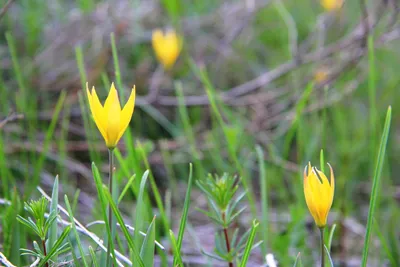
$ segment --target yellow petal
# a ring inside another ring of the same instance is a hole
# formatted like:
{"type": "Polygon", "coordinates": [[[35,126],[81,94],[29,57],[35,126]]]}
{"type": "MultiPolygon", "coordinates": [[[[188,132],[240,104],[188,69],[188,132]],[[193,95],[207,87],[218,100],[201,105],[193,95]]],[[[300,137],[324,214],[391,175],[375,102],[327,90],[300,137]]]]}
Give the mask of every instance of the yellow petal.
{"type": "Polygon", "coordinates": [[[106,114],[109,114],[110,107],[117,103],[120,110],[120,104],[117,91],[114,85],[114,83],[112,83],[110,89],[109,93],[104,105],[104,109],[106,114]]]}
{"type": "MultiPolygon", "coordinates": [[[[316,223],[318,227],[324,227],[326,224],[328,215],[333,202],[334,186],[334,178],[331,178],[330,183],[325,174],[314,167],[313,168],[310,163],[306,167],[304,171],[304,191],[306,202],[310,212],[316,223]]],[[[331,177],[333,177],[333,172],[331,166],[329,165],[331,169],[331,177]]]]}
{"type": "Polygon", "coordinates": [[[86,83],[86,89],[88,100],[91,113],[93,113],[92,100],[92,96],[90,92],[88,87],[88,83],[86,83]]]}
{"type": "Polygon", "coordinates": [[[304,192],[307,206],[311,214],[315,221],[317,221],[318,220],[316,207],[315,206],[314,194],[312,190],[311,189],[309,182],[309,178],[304,181],[304,192]]]}
{"type": "Polygon", "coordinates": [[[182,43],[179,37],[174,30],[170,30],[164,35],[162,31],[157,29],[153,31],[152,40],[152,44],[157,58],[163,65],[166,69],[172,67],[180,53],[182,47],[182,43]]]}
{"type": "Polygon", "coordinates": [[[118,98],[113,98],[114,101],[109,103],[107,118],[107,137],[106,144],[108,148],[114,148],[117,144],[119,140],[119,133],[120,123],[121,111],[119,102],[118,98]]]}
{"type": "Polygon", "coordinates": [[[92,93],[90,93],[88,86],[88,82],[87,85],[87,89],[86,87],[89,103],[89,104],[93,118],[97,127],[105,140],[107,139],[106,132],[106,127],[107,127],[103,108],[99,100],[94,87],[93,85],[92,89],[92,93]]]}
{"type": "Polygon", "coordinates": [[[344,2],[344,0],[322,0],[321,3],[324,8],[329,11],[337,10],[341,8],[344,2]]]}
{"type": "Polygon", "coordinates": [[[134,109],[135,103],[135,85],[132,89],[130,96],[127,102],[121,112],[119,136],[118,135],[118,140],[120,139],[126,130],[131,120],[134,109]]]}

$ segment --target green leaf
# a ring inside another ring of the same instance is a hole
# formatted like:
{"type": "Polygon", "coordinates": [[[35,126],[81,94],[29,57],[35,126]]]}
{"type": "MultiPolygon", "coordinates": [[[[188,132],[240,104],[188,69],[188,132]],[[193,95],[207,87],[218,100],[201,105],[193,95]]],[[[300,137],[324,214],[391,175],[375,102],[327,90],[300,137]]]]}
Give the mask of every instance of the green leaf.
{"type": "Polygon", "coordinates": [[[37,237],[41,237],[41,232],[38,228],[36,224],[29,218],[28,220],[19,215],[17,215],[17,220],[33,231],[39,236],[37,237]]]}
{"type": "MultiPolygon", "coordinates": [[[[112,197],[109,192],[107,187],[104,186],[102,195],[104,195],[107,200],[108,200],[112,210],[119,224],[128,244],[129,249],[133,252],[134,257],[133,262],[137,263],[140,267],[144,267],[145,266],[142,260],[141,259],[139,254],[136,248],[133,240],[126,226],[121,214],[120,213],[115,203],[112,199],[112,197]]],[[[138,229],[137,231],[135,227],[135,233],[136,231],[138,235],[139,234],[138,229]]]]}
{"type": "Polygon", "coordinates": [[[59,120],[58,119],[61,111],[63,107],[66,96],[66,91],[62,91],[57,102],[54,110],[52,113],[52,118],[48,129],[47,129],[44,142],[42,146],[42,151],[35,165],[35,168],[33,176],[33,181],[29,183],[28,191],[24,193],[28,196],[31,195],[33,191],[39,183],[40,178],[40,174],[43,169],[43,166],[45,162],[47,153],[50,147],[51,142],[53,138],[56,127],[59,120]]]}
{"type": "Polygon", "coordinates": [[[174,257],[174,266],[182,267],[184,266],[182,260],[180,252],[177,247],[177,243],[173,232],[172,230],[169,230],[169,232],[171,243],[173,253],[174,257]]]}
{"type": "Polygon", "coordinates": [[[301,266],[302,266],[301,257],[301,253],[299,252],[296,257],[295,263],[294,263],[293,267],[297,267],[298,265],[301,266]]]}
{"type": "Polygon", "coordinates": [[[12,192],[12,197],[11,202],[9,207],[7,207],[6,211],[2,220],[2,228],[3,226],[2,233],[4,234],[3,245],[4,253],[7,258],[17,266],[21,266],[20,259],[19,250],[21,247],[21,236],[24,236],[25,232],[21,227],[20,223],[18,223],[17,216],[21,209],[21,204],[18,192],[14,189],[12,192]]]}
{"type": "MultiPolygon", "coordinates": [[[[193,177],[193,167],[191,163],[189,165],[189,175],[187,188],[182,215],[180,222],[180,224],[177,241],[177,248],[180,252],[182,246],[183,238],[185,230],[190,204],[190,200],[191,192],[193,177]]],[[[174,262],[176,264],[175,259],[174,262]]]]}
{"type": "Polygon", "coordinates": [[[259,224],[256,219],[255,221],[254,219],[253,223],[249,237],[243,255],[240,265],[240,267],[246,267],[252,248],[256,232],[257,228],[258,228],[259,224]]]}
{"type": "MultiPolygon", "coordinates": [[[[99,199],[103,217],[106,227],[106,237],[108,238],[104,238],[104,245],[106,248],[108,244],[108,240],[111,240],[111,232],[107,214],[107,203],[106,198],[104,194],[103,185],[99,171],[97,167],[93,161],[92,166],[92,172],[94,179],[99,199]]],[[[100,257],[101,261],[100,262],[101,266],[105,266],[106,264],[107,252],[103,250],[100,257]]],[[[114,245],[111,241],[111,252],[114,260],[114,264],[116,265],[114,248],[114,245]]]]}
{"type": "MultiPolygon", "coordinates": [[[[58,176],[56,176],[54,182],[51,200],[50,210],[50,214],[54,214],[55,218],[56,219],[58,215],[58,194],[59,190],[58,186],[59,182],[58,176]]],[[[54,220],[51,224],[49,229],[48,246],[48,250],[51,251],[57,239],[57,231],[58,229],[57,220],[54,220]]],[[[57,262],[57,255],[54,255],[54,257],[50,259],[54,262],[57,262]]]]}
{"type": "Polygon", "coordinates": [[[125,195],[127,191],[128,191],[132,184],[135,179],[136,175],[134,175],[136,174],[132,175],[126,184],[121,193],[118,199],[118,203],[120,203],[125,195]]]}
{"type": "Polygon", "coordinates": [[[64,197],[66,208],[67,209],[71,224],[74,235],[76,240],[83,264],[86,267],[88,267],[82,245],[81,244],[80,238],[77,230],[76,227],[73,214],[72,215],[72,211],[68,198],[66,194],[64,197]]]}
{"type": "Polygon", "coordinates": [[[333,225],[329,233],[328,243],[328,247],[327,245],[329,251],[331,250],[331,246],[333,238],[334,233],[336,228],[336,224],[333,224],[333,225]]]}
{"type": "Polygon", "coordinates": [[[89,247],[89,251],[91,256],[92,262],[92,266],[97,267],[99,267],[99,265],[97,261],[96,255],[92,247],[90,245],[89,247]]]}
{"type": "Polygon", "coordinates": [[[331,267],[334,267],[333,261],[327,247],[326,246],[325,244],[324,246],[325,250],[328,257],[329,262],[331,267]]]}
{"type": "Polygon", "coordinates": [[[262,236],[263,244],[261,248],[262,250],[262,254],[265,255],[267,254],[268,228],[268,188],[266,172],[265,167],[264,154],[262,149],[260,146],[256,146],[257,158],[258,156],[259,172],[260,187],[261,195],[261,213],[262,218],[261,223],[263,231],[262,232],[262,236]]]}
{"type": "Polygon", "coordinates": [[[146,170],[141,179],[139,195],[137,200],[136,213],[136,217],[134,226],[135,230],[134,235],[134,242],[136,250],[139,250],[141,247],[141,241],[142,239],[139,233],[139,231],[141,231],[144,224],[145,215],[145,204],[143,200],[146,187],[146,182],[149,174],[149,170],[146,170]]]}
{"type": "Polygon", "coordinates": [[[386,149],[390,127],[391,119],[391,107],[389,106],[386,117],[385,122],[383,133],[381,139],[377,160],[376,165],[372,186],[370,202],[368,214],[367,224],[365,237],[362,258],[362,267],[365,267],[367,264],[369,247],[369,243],[372,230],[372,226],[375,209],[378,196],[382,170],[386,149]]]}
{"type": "Polygon", "coordinates": [[[145,266],[153,266],[154,262],[155,241],[155,218],[157,217],[154,217],[147,231],[146,236],[143,242],[140,253],[140,256],[145,266]]]}
{"type": "Polygon", "coordinates": [[[323,149],[321,149],[320,154],[320,167],[321,171],[325,174],[325,166],[324,153],[323,149]]]}
{"type": "MultiPolygon", "coordinates": [[[[49,261],[50,259],[51,258],[57,255],[61,251],[63,251],[64,247],[68,245],[70,243],[67,243],[63,245],[62,244],[64,240],[68,235],[71,229],[71,226],[67,226],[63,231],[58,239],[57,239],[52,248],[48,253],[44,259],[40,262],[39,267],[41,267],[45,265],[45,263],[49,261]]],[[[85,264],[85,260],[83,258],[84,262],[85,264]]]]}

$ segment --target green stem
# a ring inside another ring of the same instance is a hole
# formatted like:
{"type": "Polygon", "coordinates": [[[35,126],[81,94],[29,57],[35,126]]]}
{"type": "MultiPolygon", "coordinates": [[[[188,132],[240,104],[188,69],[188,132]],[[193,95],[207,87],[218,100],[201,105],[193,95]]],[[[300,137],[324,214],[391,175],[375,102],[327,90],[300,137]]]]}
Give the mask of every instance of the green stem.
{"type": "MultiPolygon", "coordinates": [[[[113,191],[113,164],[114,158],[113,153],[113,149],[109,149],[109,190],[111,195],[113,191]]],[[[111,235],[111,240],[108,240],[107,251],[107,266],[111,266],[111,253],[110,255],[111,249],[111,242],[113,242],[113,235],[111,235]]],[[[108,214],[108,218],[109,222],[110,232],[112,232],[112,210],[111,205],[109,205],[108,214]]]]}
{"type": "Polygon", "coordinates": [[[324,267],[325,265],[325,257],[324,240],[324,228],[322,227],[318,228],[320,229],[320,233],[321,249],[321,267],[324,267]]]}

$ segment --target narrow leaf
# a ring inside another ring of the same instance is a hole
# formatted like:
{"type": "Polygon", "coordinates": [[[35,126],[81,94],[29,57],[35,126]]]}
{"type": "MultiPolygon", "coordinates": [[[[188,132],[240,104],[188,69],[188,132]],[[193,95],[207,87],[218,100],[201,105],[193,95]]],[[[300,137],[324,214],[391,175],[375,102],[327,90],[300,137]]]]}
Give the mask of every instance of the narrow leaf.
{"type": "Polygon", "coordinates": [[[154,262],[155,241],[155,221],[156,217],[154,217],[147,231],[146,236],[142,245],[140,253],[140,256],[145,266],[153,266],[154,262]]]}
{"type": "Polygon", "coordinates": [[[372,230],[373,219],[376,206],[377,199],[379,191],[379,187],[383,165],[386,149],[390,127],[391,119],[391,107],[389,106],[386,117],[383,133],[381,139],[375,170],[374,177],[372,182],[372,186],[370,202],[368,214],[367,224],[365,237],[362,258],[362,267],[367,266],[368,255],[370,238],[372,230]]]}

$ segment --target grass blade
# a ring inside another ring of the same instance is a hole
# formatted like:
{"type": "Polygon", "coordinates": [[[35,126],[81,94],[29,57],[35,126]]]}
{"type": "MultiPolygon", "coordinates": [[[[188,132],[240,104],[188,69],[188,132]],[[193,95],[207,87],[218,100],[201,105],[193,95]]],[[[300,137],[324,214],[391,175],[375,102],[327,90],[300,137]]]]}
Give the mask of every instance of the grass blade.
{"type": "Polygon", "coordinates": [[[177,245],[176,239],[172,230],[169,231],[169,232],[171,243],[171,245],[174,257],[174,262],[177,262],[173,264],[175,265],[173,266],[184,266],[182,260],[181,253],[180,255],[180,250],[178,250],[177,245]]]}
{"type": "MultiPolygon", "coordinates": [[[[50,214],[53,213],[57,214],[58,217],[58,197],[59,187],[58,189],[59,181],[58,176],[56,176],[55,179],[53,187],[52,195],[51,199],[50,214]]],[[[57,231],[58,229],[57,220],[54,220],[51,225],[49,230],[48,245],[48,250],[51,251],[57,239],[57,231]]],[[[55,256],[51,259],[53,262],[57,262],[57,255],[53,255],[55,256]]]]}
{"type": "Polygon", "coordinates": [[[261,247],[262,249],[262,254],[265,256],[267,253],[268,230],[268,187],[265,166],[264,155],[261,147],[257,145],[256,149],[259,165],[259,173],[261,196],[261,208],[262,218],[261,222],[263,231],[262,232],[262,237],[263,243],[261,247]]]}
{"type": "Polygon", "coordinates": [[[145,192],[146,184],[149,173],[148,169],[143,175],[141,180],[140,187],[139,195],[137,200],[136,213],[136,217],[134,227],[135,231],[134,235],[134,239],[135,249],[138,250],[141,248],[141,237],[139,233],[141,230],[143,226],[145,217],[145,204],[143,200],[144,192],[145,192]]]}
{"type": "Polygon", "coordinates": [[[89,246],[89,251],[91,256],[92,262],[92,266],[97,267],[99,267],[99,264],[98,264],[95,252],[91,246],[89,246]]]}
{"type": "Polygon", "coordinates": [[[330,253],[326,245],[324,245],[325,251],[328,257],[327,257],[329,261],[331,267],[334,267],[333,261],[331,257],[330,253]]]}
{"type": "Polygon", "coordinates": [[[155,215],[147,231],[146,236],[143,242],[140,253],[140,256],[145,266],[153,266],[154,262],[155,241],[155,217],[156,219],[155,215]]]}
{"type": "Polygon", "coordinates": [[[320,168],[323,173],[325,173],[325,164],[324,153],[323,149],[321,149],[320,154],[320,168]]]}
{"type": "MultiPolygon", "coordinates": [[[[105,221],[106,234],[104,240],[104,245],[106,248],[108,244],[108,240],[111,240],[111,235],[110,226],[108,222],[107,211],[107,202],[103,192],[103,185],[99,171],[97,167],[93,161],[92,166],[92,172],[94,179],[99,199],[103,217],[104,223],[105,221]]],[[[101,259],[100,264],[101,266],[105,266],[107,256],[107,252],[106,251],[102,251],[100,258],[101,259]]],[[[115,259],[114,245],[115,244],[111,243],[111,252],[114,259],[115,259]]],[[[115,262],[114,263],[116,266],[115,262]]]]}
{"type": "MultiPolygon", "coordinates": [[[[108,200],[109,204],[111,207],[115,216],[115,217],[119,224],[128,244],[129,249],[133,252],[134,257],[134,261],[133,262],[137,263],[140,267],[144,267],[145,266],[142,260],[141,259],[139,254],[135,246],[134,240],[132,238],[118,209],[109,192],[107,187],[103,186],[103,196],[108,200]]],[[[135,231],[138,236],[139,234],[138,229],[137,231],[135,227],[135,231]]]]}
{"type": "Polygon", "coordinates": [[[85,256],[83,249],[78,232],[77,231],[75,223],[73,213],[72,215],[72,211],[67,195],[64,196],[65,203],[69,216],[72,228],[73,231],[75,236],[78,248],[83,262],[84,267],[88,267],[88,265],[86,261],[85,256]]]}
{"type": "Polygon", "coordinates": [[[376,165],[375,171],[372,183],[372,186],[370,202],[366,230],[362,258],[362,267],[364,267],[367,265],[369,246],[370,238],[371,234],[374,215],[379,189],[379,187],[383,165],[390,127],[391,119],[391,106],[389,106],[386,117],[385,122],[383,133],[381,139],[376,165]]]}
{"type": "Polygon", "coordinates": [[[118,203],[120,203],[127,192],[131,186],[135,179],[135,175],[136,174],[132,175],[126,184],[121,193],[118,199],[118,203]]]}
{"type": "Polygon", "coordinates": [[[52,118],[49,126],[46,132],[45,139],[42,146],[43,147],[40,155],[35,165],[35,171],[33,177],[33,182],[29,183],[29,186],[26,195],[29,196],[33,193],[32,192],[40,182],[40,172],[42,171],[44,163],[46,158],[46,154],[49,150],[51,141],[54,135],[55,130],[57,125],[60,113],[63,107],[66,96],[66,91],[62,91],[62,92],[58,100],[54,109],[52,118]]]}
{"type": "Polygon", "coordinates": [[[336,224],[333,224],[333,225],[329,233],[327,248],[328,248],[328,251],[331,251],[331,246],[333,238],[334,233],[336,228],[336,224]]]}
{"type": "MultiPolygon", "coordinates": [[[[180,224],[177,241],[177,250],[180,251],[182,246],[183,238],[187,220],[189,207],[190,205],[190,198],[192,185],[193,175],[193,167],[191,163],[189,166],[190,170],[189,171],[189,176],[187,189],[184,204],[182,215],[180,222],[180,224]]],[[[174,265],[176,265],[178,260],[174,258],[174,265]]]]}
{"type": "Polygon", "coordinates": [[[247,262],[249,258],[251,252],[255,237],[256,231],[259,225],[259,224],[256,219],[255,221],[254,219],[253,224],[247,242],[243,255],[240,265],[240,267],[245,267],[247,266],[247,262]]]}
{"type": "Polygon", "coordinates": [[[297,267],[298,265],[301,266],[302,266],[301,257],[301,253],[299,252],[296,257],[295,263],[294,263],[293,267],[297,267]]]}

